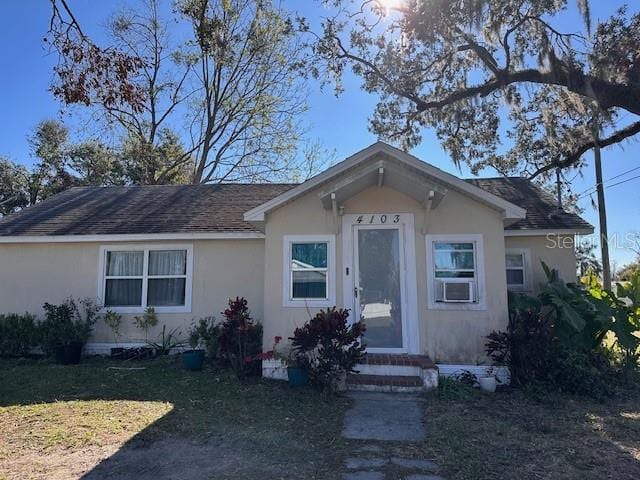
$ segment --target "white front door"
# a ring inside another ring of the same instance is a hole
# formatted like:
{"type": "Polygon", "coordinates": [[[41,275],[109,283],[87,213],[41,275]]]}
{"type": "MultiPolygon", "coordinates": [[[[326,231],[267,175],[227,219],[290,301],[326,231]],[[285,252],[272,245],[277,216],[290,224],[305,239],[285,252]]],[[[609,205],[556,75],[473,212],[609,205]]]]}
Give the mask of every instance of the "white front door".
{"type": "Polygon", "coordinates": [[[417,336],[417,311],[415,303],[415,264],[413,218],[413,214],[364,214],[362,215],[347,215],[343,220],[345,239],[345,305],[351,306],[353,314],[351,318],[363,320],[368,328],[363,339],[369,352],[414,353],[419,339],[411,337],[417,336]],[[346,294],[349,286],[352,294],[346,294]]]}

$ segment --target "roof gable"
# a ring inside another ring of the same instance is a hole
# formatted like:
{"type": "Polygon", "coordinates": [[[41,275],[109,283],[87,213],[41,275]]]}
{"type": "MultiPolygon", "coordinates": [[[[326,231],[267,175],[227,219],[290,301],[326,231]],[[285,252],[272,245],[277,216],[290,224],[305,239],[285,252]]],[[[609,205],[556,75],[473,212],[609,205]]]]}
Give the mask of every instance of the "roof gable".
{"type": "MultiPolygon", "coordinates": [[[[383,142],[377,142],[339,163],[303,183],[249,211],[244,216],[245,220],[261,228],[265,220],[265,214],[287,203],[292,201],[311,190],[332,181],[364,164],[385,161],[393,162],[399,164],[431,179],[445,190],[450,188],[470,197],[475,200],[502,212],[504,219],[508,223],[525,218],[526,213],[525,209],[444,171],[417,158],[383,142]]],[[[331,195],[332,191],[321,192],[321,196],[331,195]]]]}

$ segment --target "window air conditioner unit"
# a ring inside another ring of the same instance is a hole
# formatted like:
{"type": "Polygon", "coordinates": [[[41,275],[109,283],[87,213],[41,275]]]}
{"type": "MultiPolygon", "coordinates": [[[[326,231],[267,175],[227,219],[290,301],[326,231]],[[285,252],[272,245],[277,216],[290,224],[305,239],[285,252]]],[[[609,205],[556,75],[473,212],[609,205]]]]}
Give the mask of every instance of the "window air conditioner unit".
{"type": "Polygon", "coordinates": [[[439,300],[446,303],[469,303],[474,302],[475,282],[472,280],[449,279],[440,281],[440,291],[439,300]]]}

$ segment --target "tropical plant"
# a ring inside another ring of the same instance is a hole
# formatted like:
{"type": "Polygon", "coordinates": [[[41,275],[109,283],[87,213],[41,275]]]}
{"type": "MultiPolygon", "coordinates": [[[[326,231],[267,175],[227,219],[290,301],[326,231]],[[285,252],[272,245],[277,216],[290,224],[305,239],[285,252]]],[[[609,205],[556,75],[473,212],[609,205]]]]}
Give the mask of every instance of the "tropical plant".
{"type": "Polygon", "coordinates": [[[362,342],[361,338],[366,329],[364,322],[360,321],[352,324],[348,323],[349,310],[333,307],[321,311],[303,326],[295,329],[294,334],[290,337],[292,349],[296,359],[304,358],[308,361],[309,375],[311,382],[324,388],[335,390],[345,375],[355,371],[355,366],[364,358],[366,347],[362,342]]]}
{"type": "Polygon", "coordinates": [[[122,335],[120,330],[122,323],[122,315],[119,314],[109,309],[108,309],[103,316],[103,320],[106,325],[111,329],[114,336],[114,341],[117,347],[118,343],[118,339],[122,335]]]}
{"type": "Polygon", "coordinates": [[[560,280],[557,273],[543,264],[548,280],[537,298],[514,294],[509,295],[509,324],[506,332],[491,332],[486,343],[487,352],[495,362],[510,366],[512,384],[520,385],[540,384],[568,392],[600,397],[610,394],[618,365],[627,375],[637,371],[640,340],[638,318],[638,301],[640,297],[640,277],[635,279],[627,286],[618,285],[618,297],[614,292],[603,289],[595,275],[585,277],[584,285],[566,284],[560,280]],[[613,345],[607,345],[606,339],[614,337],[613,345]]]}
{"type": "Polygon", "coordinates": [[[34,315],[26,313],[22,315],[14,314],[6,314],[0,315],[0,356],[24,356],[28,354],[32,348],[36,346],[38,342],[38,330],[34,315]]]}
{"type": "Polygon", "coordinates": [[[549,311],[543,313],[541,303],[538,299],[521,294],[509,292],[509,323],[506,331],[492,332],[488,337],[486,345],[488,355],[499,365],[505,365],[509,367],[512,385],[523,385],[544,380],[547,376],[552,354],[552,346],[554,338],[554,325],[549,311]]]}
{"type": "Polygon", "coordinates": [[[152,342],[147,341],[148,346],[152,348],[157,355],[168,355],[172,350],[183,346],[185,342],[180,338],[181,334],[181,329],[177,327],[168,331],[166,325],[162,325],[161,333],[160,333],[158,342],[150,341],[152,342]]]}
{"type": "Polygon", "coordinates": [[[44,303],[45,318],[39,325],[40,344],[46,353],[51,353],[55,347],[66,346],[77,344],[85,344],[91,335],[94,325],[98,318],[99,307],[92,299],[84,299],[77,301],[72,298],[68,298],[62,304],[56,305],[48,303],[44,303]]]}
{"type": "Polygon", "coordinates": [[[247,299],[241,297],[237,297],[228,301],[228,307],[223,313],[225,319],[220,327],[219,344],[224,356],[238,377],[242,378],[252,374],[259,374],[261,365],[260,360],[260,353],[262,349],[262,326],[254,322],[249,311],[247,299]]]}

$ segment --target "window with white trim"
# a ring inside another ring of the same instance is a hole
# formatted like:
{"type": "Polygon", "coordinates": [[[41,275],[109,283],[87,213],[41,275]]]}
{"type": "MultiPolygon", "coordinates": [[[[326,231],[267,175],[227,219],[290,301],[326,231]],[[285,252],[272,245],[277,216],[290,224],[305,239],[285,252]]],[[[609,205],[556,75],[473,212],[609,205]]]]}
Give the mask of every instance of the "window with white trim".
{"type": "Polygon", "coordinates": [[[527,290],[529,285],[528,260],[528,252],[524,249],[507,249],[505,258],[506,268],[507,287],[512,290],[527,290]]]}
{"type": "Polygon", "coordinates": [[[102,247],[101,252],[101,261],[102,279],[100,296],[105,307],[117,311],[134,313],[153,306],[158,312],[185,312],[190,310],[191,297],[192,246],[173,246],[143,247],[139,246],[119,247],[102,247]]]}
{"type": "Polygon", "coordinates": [[[482,236],[478,235],[426,235],[427,249],[427,269],[429,276],[428,286],[429,290],[428,304],[430,308],[441,309],[477,309],[484,308],[484,301],[482,236]]]}
{"type": "Polygon", "coordinates": [[[320,306],[332,304],[334,297],[333,293],[334,285],[333,279],[334,275],[333,269],[334,241],[332,236],[286,236],[285,241],[285,281],[284,286],[285,290],[284,299],[285,306],[297,306],[301,305],[320,306]]]}

